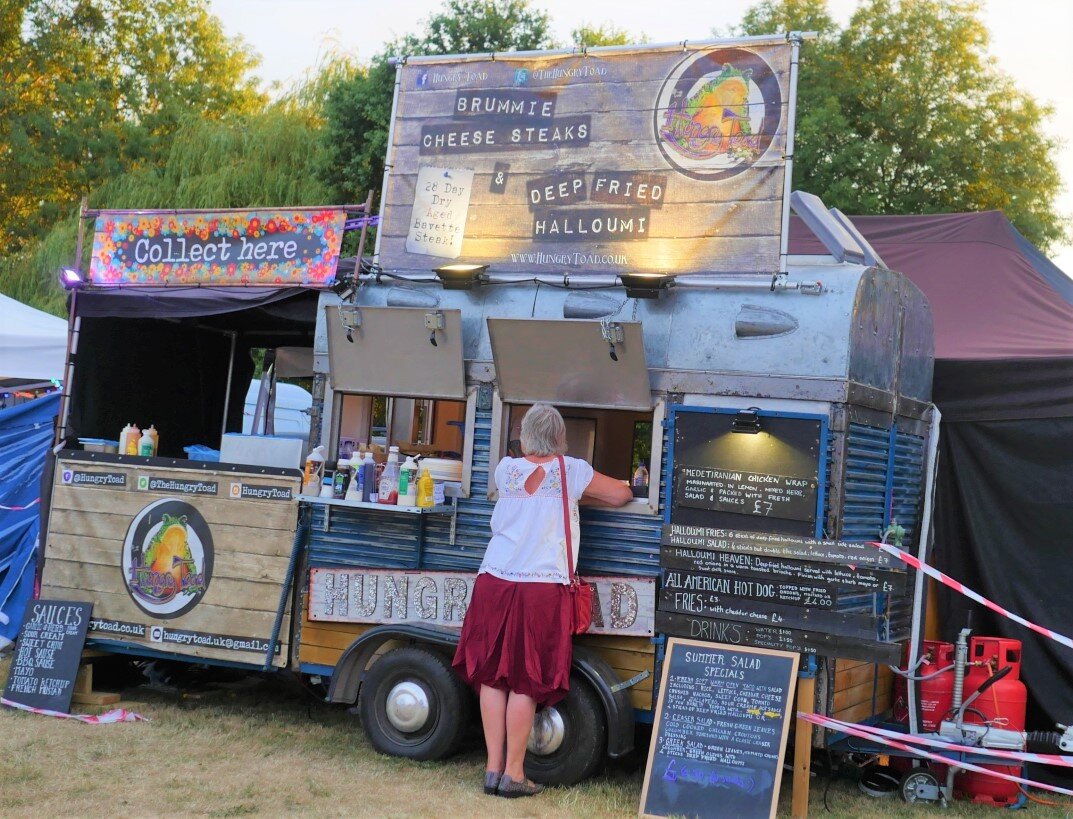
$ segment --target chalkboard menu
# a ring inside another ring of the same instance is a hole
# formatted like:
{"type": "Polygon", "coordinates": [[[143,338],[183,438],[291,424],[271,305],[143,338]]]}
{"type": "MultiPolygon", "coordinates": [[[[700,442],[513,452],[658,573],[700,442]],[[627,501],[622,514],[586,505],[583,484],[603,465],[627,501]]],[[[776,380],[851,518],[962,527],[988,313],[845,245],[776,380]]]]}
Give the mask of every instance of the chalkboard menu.
{"type": "Polygon", "coordinates": [[[641,799],[641,816],[730,817],[775,817],[799,656],[792,653],[671,638],[668,645],[641,799]]]}
{"type": "Polygon", "coordinates": [[[761,531],[810,537],[816,534],[820,495],[821,423],[820,419],[761,416],[761,431],[755,434],[732,432],[733,414],[681,409],[674,414],[674,457],[672,473],[671,519],[674,523],[748,531],[761,531]]]}
{"type": "Polygon", "coordinates": [[[6,699],[31,707],[63,712],[69,711],[81,655],[90,621],[92,603],[52,600],[38,600],[30,603],[19,636],[4,695],[6,699]]]}

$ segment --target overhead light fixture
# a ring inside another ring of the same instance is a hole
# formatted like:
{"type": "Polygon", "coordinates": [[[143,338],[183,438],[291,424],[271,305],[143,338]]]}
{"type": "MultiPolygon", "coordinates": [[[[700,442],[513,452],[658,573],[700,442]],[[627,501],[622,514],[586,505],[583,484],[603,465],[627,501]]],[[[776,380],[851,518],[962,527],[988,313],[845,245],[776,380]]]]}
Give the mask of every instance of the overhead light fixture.
{"type": "Polygon", "coordinates": [[[625,273],[618,276],[624,286],[628,297],[633,298],[659,299],[663,291],[674,286],[674,276],[666,273],[625,273]]]}
{"type": "Polygon", "coordinates": [[[488,278],[485,274],[489,265],[459,263],[444,265],[433,270],[446,290],[471,290],[475,285],[487,283],[488,278]]]}
{"type": "Polygon", "coordinates": [[[741,410],[734,416],[731,429],[732,433],[753,434],[757,434],[761,431],[761,427],[758,415],[759,411],[759,407],[749,407],[749,408],[741,410]]]}
{"type": "Polygon", "coordinates": [[[72,290],[81,287],[84,283],[83,277],[79,271],[73,268],[62,268],[58,275],[61,286],[65,289],[72,290]]]}

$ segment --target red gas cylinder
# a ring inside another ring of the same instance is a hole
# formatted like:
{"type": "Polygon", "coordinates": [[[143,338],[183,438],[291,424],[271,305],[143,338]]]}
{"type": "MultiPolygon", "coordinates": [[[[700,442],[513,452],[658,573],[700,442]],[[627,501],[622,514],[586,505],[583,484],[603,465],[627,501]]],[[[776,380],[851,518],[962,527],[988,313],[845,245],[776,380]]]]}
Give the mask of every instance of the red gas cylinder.
{"type": "MultiPolygon", "coordinates": [[[[954,676],[953,668],[955,647],[952,643],[925,640],[922,645],[921,655],[924,659],[913,676],[926,677],[946,668],[951,669],[919,683],[917,689],[921,712],[921,731],[927,733],[936,732],[942,719],[950,710],[952,703],[954,676]]],[[[907,680],[897,675],[894,682],[894,698],[893,715],[897,721],[908,724],[908,709],[907,680]]],[[[902,667],[904,671],[908,666],[908,643],[906,649],[906,659],[902,667]]]]}
{"type": "MultiPolygon", "coordinates": [[[[1021,661],[1021,641],[994,637],[973,637],[970,642],[969,659],[972,664],[966,675],[964,693],[965,699],[979,689],[987,680],[1007,666],[1013,670],[982,693],[971,705],[965,716],[966,723],[987,723],[996,728],[1024,731],[1027,699],[1027,688],[1020,679],[1021,661]]],[[[1009,805],[1017,801],[1020,794],[1016,783],[985,775],[969,772],[958,775],[955,785],[957,791],[976,802],[994,805],[1009,805]]],[[[1021,766],[987,765],[983,766],[1000,772],[1021,775],[1021,766]]]]}

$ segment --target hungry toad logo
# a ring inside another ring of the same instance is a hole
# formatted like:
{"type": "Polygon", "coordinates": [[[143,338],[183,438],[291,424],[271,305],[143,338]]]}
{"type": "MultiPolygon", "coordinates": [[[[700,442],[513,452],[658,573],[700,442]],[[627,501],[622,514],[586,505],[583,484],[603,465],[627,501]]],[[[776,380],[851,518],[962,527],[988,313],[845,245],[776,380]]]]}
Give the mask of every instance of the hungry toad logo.
{"type": "Polygon", "coordinates": [[[165,619],[180,616],[194,607],[205,594],[211,578],[214,554],[211,533],[202,515],[187,502],[172,498],[164,498],[146,506],[133,519],[123,544],[121,565],[125,587],[138,608],[154,618],[165,619]]]}
{"type": "Polygon", "coordinates": [[[723,48],[689,55],[670,74],[660,90],[654,116],[655,139],[664,157],[679,173],[701,180],[712,181],[730,178],[750,168],[764,155],[781,124],[783,100],[778,78],[765,60],[753,51],[737,48],[723,48]]]}

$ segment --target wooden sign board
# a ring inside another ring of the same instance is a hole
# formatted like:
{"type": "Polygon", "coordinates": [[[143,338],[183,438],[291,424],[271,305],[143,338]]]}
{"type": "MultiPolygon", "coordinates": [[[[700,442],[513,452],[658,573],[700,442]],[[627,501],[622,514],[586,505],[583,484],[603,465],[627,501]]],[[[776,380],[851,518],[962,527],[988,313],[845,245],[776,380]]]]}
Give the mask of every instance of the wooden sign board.
{"type": "MultiPolygon", "coordinates": [[[[462,572],[411,571],[345,568],[314,568],[309,571],[308,618],[313,621],[369,623],[373,624],[413,622],[461,628],[477,574],[462,572]]],[[[595,576],[587,579],[594,587],[593,623],[587,633],[622,636],[652,636],[654,632],[655,578],[595,576]]]]}
{"type": "Polygon", "coordinates": [[[414,58],[399,68],[397,103],[391,129],[391,169],[386,180],[378,249],[384,270],[429,271],[449,260],[490,265],[495,272],[549,273],[724,272],[768,272],[778,270],[790,85],[790,47],[782,37],[769,41],[591,51],[584,55],[555,53],[496,53],[493,58],[414,58]]]}
{"type": "Polygon", "coordinates": [[[895,664],[902,659],[902,647],[899,643],[839,636],[821,631],[810,631],[778,625],[746,622],[739,620],[656,611],[656,630],[662,634],[716,642],[783,650],[815,655],[859,660],[871,663],[895,664]]]}
{"type": "Polygon", "coordinates": [[[726,817],[736,819],[775,816],[779,793],[799,658],[795,653],[671,638],[668,643],[641,798],[640,816],[726,817]]]}
{"type": "Polygon", "coordinates": [[[183,461],[126,457],[97,453],[63,452],[58,460],[45,545],[43,592],[51,596],[89,599],[94,605],[89,624],[89,637],[167,653],[261,666],[271,650],[273,665],[286,665],[290,635],[290,617],[285,614],[276,646],[270,643],[295,535],[300,477],[299,471],[250,467],[248,472],[187,467],[183,461]]]}
{"type": "Polygon", "coordinates": [[[92,603],[87,602],[38,599],[29,604],[18,638],[4,694],[5,699],[30,707],[68,713],[82,652],[90,622],[92,603]]]}

